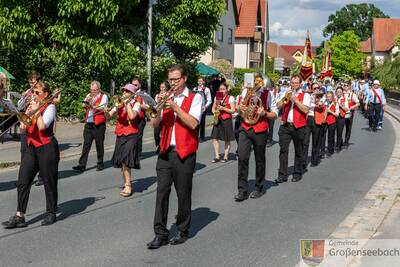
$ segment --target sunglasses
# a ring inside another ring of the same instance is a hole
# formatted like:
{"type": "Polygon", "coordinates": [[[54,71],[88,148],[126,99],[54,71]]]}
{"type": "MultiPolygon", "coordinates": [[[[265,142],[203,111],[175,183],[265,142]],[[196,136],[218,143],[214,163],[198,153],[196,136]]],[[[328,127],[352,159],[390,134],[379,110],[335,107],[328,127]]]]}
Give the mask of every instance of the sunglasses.
{"type": "Polygon", "coordinates": [[[132,84],[132,85],[137,87],[138,86],[140,85],[136,84],[132,84]]]}
{"type": "Polygon", "coordinates": [[[33,91],[33,94],[38,95],[39,95],[43,92],[39,91],[33,91]]]}

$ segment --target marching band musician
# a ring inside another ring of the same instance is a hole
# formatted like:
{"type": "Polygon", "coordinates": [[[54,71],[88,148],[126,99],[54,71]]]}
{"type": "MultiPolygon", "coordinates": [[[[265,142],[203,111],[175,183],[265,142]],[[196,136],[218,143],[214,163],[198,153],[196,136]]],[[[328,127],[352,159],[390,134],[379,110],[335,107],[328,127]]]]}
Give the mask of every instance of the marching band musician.
{"type": "MultiPolygon", "coordinates": [[[[334,152],[335,139],[336,121],[336,120],[339,115],[339,107],[338,103],[335,102],[334,96],[332,91],[328,91],[326,95],[326,101],[327,99],[326,108],[326,119],[328,138],[327,157],[330,158],[334,152]]],[[[325,146],[325,137],[322,141],[323,146],[325,146]]]]}
{"type": "Polygon", "coordinates": [[[17,211],[8,221],[3,223],[6,229],[26,227],[25,215],[29,198],[30,189],[35,176],[40,171],[44,184],[46,199],[46,214],[41,224],[44,226],[53,224],[56,220],[57,203],[58,193],[57,189],[58,173],[58,166],[60,157],[58,143],[53,133],[53,124],[56,118],[56,109],[55,104],[42,102],[50,96],[50,90],[48,84],[43,82],[38,82],[33,89],[34,99],[27,108],[27,113],[38,110],[33,116],[31,126],[25,125],[21,122],[20,127],[21,133],[26,131],[27,137],[27,144],[25,153],[21,160],[17,185],[18,198],[17,211]],[[42,104],[43,106],[39,109],[42,104]]]}
{"type": "MultiPolygon", "coordinates": [[[[238,194],[234,196],[235,201],[239,202],[247,199],[249,188],[248,182],[249,160],[251,151],[251,147],[253,147],[256,165],[256,180],[255,187],[250,196],[252,198],[258,198],[262,196],[263,183],[265,178],[266,161],[265,156],[267,138],[268,126],[268,119],[276,119],[278,115],[278,111],[276,107],[275,99],[270,89],[271,85],[269,82],[268,88],[263,88],[258,91],[257,96],[262,100],[262,107],[256,110],[261,118],[253,125],[248,124],[243,118],[239,132],[238,163],[238,194]]],[[[246,88],[242,94],[242,101],[240,104],[239,108],[241,115],[245,114],[249,107],[244,103],[247,92],[251,88],[246,88]]]]}
{"type": "MultiPolygon", "coordinates": [[[[235,103],[236,112],[232,115],[235,117],[234,130],[235,138],[238,148],[239,141],[239,130],[241,125],[242,119],[242,118],[239,113],[240,113],[239,107],[242,99],[242,94],[244,89],[245,91],[245,87],[243,85],[240,89],[240,93],[236,96],[235,103]]],[[[236,151],[236,157],[238,154],[238,149],[236,151]]]]}
{"type": "Polygon", "coordinates": [[[200,140],[204,142],[205,134],[205,126],[207,110],[211,105],[212,103],[211,92],[209,88],[204,85],[204,80],[201,76],[198,80],[198,86],[193,89],[194,92],[198,92],[202,95],[203,101],[202,114],[201,121],[199,127],[199,132],[200,140]]]}
{"type": "MultiPolygon", "coordinates": [[[[273,144],[273,137],[274,129],[275,119],[268,119],[268,125],[269,125],[267,141],[267,147],[271,147],[273,144]]],[[[274,84],[272,84],[272,86],[270,89],[271,92],[273,97],[276,99],[279,95],[279,85],[274,86],[274,84]]]]}
{"type": "Polygon", "coordinates": [[[301,86],[301,77],[295,74],[291,79],[291,87],[277,104],[278,109],[283,109],[282,118],[283,123],[280,127],[279,132],[279,142],[280,148],[279,161],[280,161],[278,178],[274,181],[277,183],[282,183],[288,181],[288,160],[289,146],[292,139],[293,141],[295,150],[294,169],[292,182],[296,182],[302,179],[303,171],[303,152],[304,138],[306,130],[307,119],[307,115],[311,106],[311,98],[309,94],[302,91],[301,86]],[[290,96],[290,97],[285,105],[283,100],[290,96]]]}
{"type": "Polygon", "coordinates": [[[228,158],[231,146],[231,141],[235,140],[233,129],[232,115],[235,111],[235,98],[229,95],[229,86],[224,82],[219,85],[219,91],[223,96],[223,100],[214,99],[214,103],[212,109],[214,116],[218,116],[218,122],[215,126],[214,124],[211,135],[213,143],[215,157],[212,161],[212,163],[220,162],[224,163],[228,161],[228,158]],[[220,160],[219,147],[219,141],[225,141],[224,152],[224,156],[222,160],[220,160]]]}
{"type": "Polygon", "coordinates": [[[166,99],[165,108],[160,112],[159,117],[150,119],[151,127],[161,127],[160,151],[156,165],[157,177],[157,186],[156,203],[154,221],[154,227],[155,237],[151,242],[147,244],[148,249],[157,249],[166,244],[177,245],[183,243],[187,240],[191,217],[191,202],[192,182],[196,161],[196,154],[198,146],[198,135],[197,128],[201,119],[202,109],[202,100],[201,95],[190,92],[186,86],[187,76],[185,66],[181,64],[171,66],[168,70],[168,80],[172,88],[173,94],[168,96],[167,92],[160,97],[166,99]],[[168,242],[169,230],[166,228],[168,215],[169,197],[172,184],[174,184],[176,190],[178,201],[178,213],[176,217],[177,234],[168,242]]]}
{"type": "MultiPolygon", "coordinates": [[[[138,124],[139,128],[138,143],[139,153],[139,157],[142,158],[142,151],[143,135],[144,129],[146,125],[146,119],[145,114],[146,110],[150,107],[146,104],[142,98],[137,98],[140,99],[140,107],[141,111],[140,111],[138,124]]],[[[138,77],[134,77],[132,80],[131,84],[135,87],[135,93],[140,93],[147,94],[146,92],[142,90],[141,85],[140,79],[138,77]]]]}
{"type": "Polygon", "coordinates": [[[357,96],[350,88],[349,84],[345,84],[344,87],[344,95],[348,104],[349,110],[346,114],[345,119],[346,117],[346,131],[345,136],[344,147],[347,149],[349,146],[349,142],[351,135],[352,126],[354,117],[354,111],[358,108],[360,104],[359,100],[357,96]]]}
{"type": "Polygon", "coordinates": [[[131,173],[131,168],[140,169],[139,147],[138,146],[139,130],[138,119],[140,115],[140,101],[139,96],[134,97],[136,89],[132,84],[128,84],[123,87],[123,94],[121,99],[122,103],[113,103],[118,106],[114,106],[110,111],[105,113],[106,118],[109,119],[116,115],[117,115],[117,121],[115,129],[116,139],[115,147],[111,162],[114,168],[121,168],[121,172],[124,182],[124,188],[119,194],[124,197],[128,197],[132,195],[132,187],[131,182],[132,178],[131,173]]]}
{"type": "Polygon", "coordinates": [[[343,130],[346,123],[346,116],[350,111],[347,100],[343,94],[343,90],[342,87],[338,86],[336,90],[336,101],[338,105],[339,111],[339,115],[336,119],[336,131],[337,135],[336,142],[336,151],[339,152],[341,151],[343,144],[343,130]]]}
{"type": "MultiPolygon", "coordinates": [[[[318,83],[313,83],[308,89],[307,93],[311,96],[311,105],[308,114],[307,118],[307,122],[304,140],[303,155],[303,169],[307,169],[308,163],[308,156],[310,139],[312,136],[312,145],[311,162],[311,166],[317,166],[319,163],[319,148],[320,146],[319,141],[320,131],[321,125],[316,123],[315,113],[318,113],[318,104],[321,99],[317,95],[319,88],[318,83]]],[[[320,114],[316,114],[317,117],[320,114]]]]}
{"type": "Polygon", "coordinates": [[[92,81],[90,87],[90,92],[84,100],[84,109],[86,109],[86,123],[84,127],[83,137],[84,139],[81,156],[79,160],[79,164],[73,167],[74,170],[81,172],[85,171],[89,153],[90,151],[93,140],[95,141],[97,156],[97,166],[96,170],[100,171],[104,169],[103,159],[104,155],[104,142],[106,127],[106,118],[103,110],[107,107],[108,101],[108,97],[100,91],[101,86],[98,81],[92,81]]]}
{"type": "MultiPolygon", "coordinates": [[[[160,127],[156,127],[155,129],[154,127],[154,136],[156,149],[156,153],[159,153],[160,147],[159,148],[160,140],[160,135],[161,129],[160,127]]],[[[156,103],[159,103],[161,99],[160,95],[166,92],[168,88],[168,86],[167,82],[162,82],[159,88],[160,90],[158,94],[156,94],[155,99],[156,103]]]]}

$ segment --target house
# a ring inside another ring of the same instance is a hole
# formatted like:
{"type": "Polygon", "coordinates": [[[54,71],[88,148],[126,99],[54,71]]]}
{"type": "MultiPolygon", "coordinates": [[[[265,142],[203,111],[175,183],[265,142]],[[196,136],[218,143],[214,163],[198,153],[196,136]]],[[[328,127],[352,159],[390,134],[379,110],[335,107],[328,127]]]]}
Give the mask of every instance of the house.
{"type": "Polygon", "coordinates": [[[237,11],[239,18],[239,24],[236,29],[235,34],[234,57],[234,67],[239,68],[261,68],[263,63],[263,46],[264,38],[269,39],[269,29],[265,30],[265,24],[268,24],[268,4],[267,0],[236,0],[237,11]]]}
{"type": "MultiPolygon", "coordinates": [[[[304,45],[281,45],[282,48],[286,51],[298,62],[302,62],[304,49],[304,45]]],[[[316,48],[317,50],[318,46],[311,46],[312,53],[314,58],[316,54],[316,48]]]]}
{"type": "Polygon", "coordinates": [[[220,26],[218,30],[213,33],[213,45],[199,58],[201,63],[208,64],[217,59],[225,59],[233,64],[234,60],[234,50],[235,34],[235,30],[238,24],[239,24],[239,20],[236,5],[236,0],[225,0],[226,13],[220,20],[220,26]]]}
{"type": "Polygon", "coordinates": [[[386,18],[374,18],[373,25],[372,38],[368,38],[367,40],[360,43],[360,50],[367,55],[366,59],[366,63],[367,67],[370,67],[371,60],[373,57],[376,63],[381,64],[386,60],[393,59],[393,56],[399,51],[399,47],[396,44],[396,39],[400,34],[400,19],[386,18]]]}
{"type": "Polygon", "coordinates": [[[283,68],[287,70],[288,69],[289,69],[297,62],[295,58],[285,49],[280,45],[274,42],[268,42],[267,49],[267,54],[269,59],[274,58],[272,59],[278,58],[282,58],[283,60],[283,68]]]}

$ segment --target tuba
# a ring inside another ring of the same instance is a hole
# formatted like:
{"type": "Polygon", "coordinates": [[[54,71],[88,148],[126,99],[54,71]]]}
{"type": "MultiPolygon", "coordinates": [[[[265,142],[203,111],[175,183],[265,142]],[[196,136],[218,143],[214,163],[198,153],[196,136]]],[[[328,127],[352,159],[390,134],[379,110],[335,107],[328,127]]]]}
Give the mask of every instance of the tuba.
{"type": "Polygon", "coordinates": [[[247,108],[241,115],[245,123],[252,125],[256,124],[260,118],[260,114],[256,111],[264,106],[261,99],[257,94],[259,90],[265,86],[264,77],[260,74],[259,73],[254,76],[254,86],[250,88],[248,88],[245,97],[243,98],[242,105],[246,106],[247,108]]]}

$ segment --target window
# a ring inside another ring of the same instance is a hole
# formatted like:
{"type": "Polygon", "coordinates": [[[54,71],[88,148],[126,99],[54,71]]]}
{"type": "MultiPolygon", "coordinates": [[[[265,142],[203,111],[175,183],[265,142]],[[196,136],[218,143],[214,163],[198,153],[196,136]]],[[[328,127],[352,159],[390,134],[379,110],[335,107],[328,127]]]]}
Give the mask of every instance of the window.
{"type": "Polygon", "coordinates": [[[223,27],[221,27],[221,28],[217,33],[217,39],[219,42],[223,42],[223,27]]]}
{"type": "Polygon", "coordinates": [[[260,49],[259,43],[257,42],[252,41],[250,44],[250,52],[261,52],[260,49]]]}
{"type": "Polygon", "coordinates": [[[249,64],[249,68],[254,69],[258,68],[258,62],[250,61],[249,64]]]}
{"type": "Polygon", "coordinates": [[[233,44],[233,30],[232,29],[228,29],[228,44],[233,44]]]}

